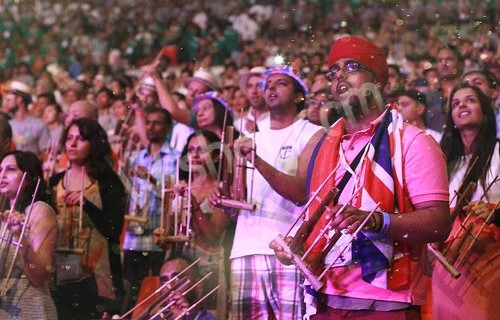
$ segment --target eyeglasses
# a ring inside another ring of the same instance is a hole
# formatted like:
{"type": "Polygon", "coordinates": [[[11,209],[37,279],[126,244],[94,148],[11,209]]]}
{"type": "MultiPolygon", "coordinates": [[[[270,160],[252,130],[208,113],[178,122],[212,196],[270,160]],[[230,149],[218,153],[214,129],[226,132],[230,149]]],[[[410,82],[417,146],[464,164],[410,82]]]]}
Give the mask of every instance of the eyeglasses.
{"type": "MultiPolygon", "coordinates": [[[[173,272],[171,273],[160,275],[160,281],[162,285],[170,281],[175,277],[179,275],[179,272],[173,272]]],[[[178,280],[182,279],[182,276],[180,279],[176,279],[178,280]]]]}
{"type": "Polygon", "coordinates": [[[313,105],[317,106],[322,107],[329,103],[331,101],[326,100],[322,100],[313,99],[309,100],[309,101],[308,105],[313,105]]]}
{"type": "Polygon", "coordinates": [[[199,153],[197,154],[202,154],[207,152],[208,150],[208,148],[202,147],[188,147],[187,149],[187,153],[190,154],[199,153]]]}
{"type": "Polygon", "coordinates": [[[348,61],[343,67],[335,66],[328,72],[324,75],[328,81],[332,81],[337,77],[338,73],[342,70],[347,73],[352,73],[359,72],[363,70],[367,70],[369,69],[358,62],[354,61],[348,61]]]}
{"type": "Polygon", "coordinates": [[[166,283],[170,280],[171,277],[167,276],[162,276],[164,275],[160,276],[160,281],[162,285],[166,283]]]}
{"type": "Polygon", "coordinates": [[[192,109],[196,115],[199,111],[207,111],[211,108],[215,108],[214,107],[213,101],[212,103],[210,99],[205,99],[197,103],[196,104],[192,109]]]}

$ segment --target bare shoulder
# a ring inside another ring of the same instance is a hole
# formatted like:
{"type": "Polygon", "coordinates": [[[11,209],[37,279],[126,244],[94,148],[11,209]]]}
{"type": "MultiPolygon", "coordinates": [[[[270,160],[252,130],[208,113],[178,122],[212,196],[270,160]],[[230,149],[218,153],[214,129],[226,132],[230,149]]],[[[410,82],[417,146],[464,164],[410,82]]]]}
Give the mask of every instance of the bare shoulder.
{"type": "Polygon", "coordinates": [[[315,146],[320,140],[324,135],[325,134],[324,129],[323,131],[321,127],[319,127],[317,132],[310,138],[309,143],[309,144],[313,144],[315,146]]]}
{"type": "Polygon", "coordinates": [[[319,126],[315,126],[319,128],[318,129],[310,138],[307,143],[302,153],[304,156],[304,154],[308,157],[310,157],[312,153],[321,139],[325,133],[324,132],[319,126]]]}
{"type": "Polygon", "coordinates": [[[320,128],[322,127],[316,126],[318,127],[318,131],[317,131],[312,135],[307,144],[301,153],[299,159],[299,176],[305,177],[307,172],[307,168],[309,164],[309,162],[316,147],[319,142],[323,136],[325,132],[320,128]]]}

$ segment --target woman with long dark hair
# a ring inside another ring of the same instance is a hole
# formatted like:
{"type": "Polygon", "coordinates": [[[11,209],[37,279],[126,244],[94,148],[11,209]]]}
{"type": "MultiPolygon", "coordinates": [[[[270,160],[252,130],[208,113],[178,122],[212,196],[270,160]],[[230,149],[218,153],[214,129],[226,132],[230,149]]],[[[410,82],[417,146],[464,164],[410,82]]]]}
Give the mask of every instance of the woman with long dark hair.
{"type": "Polygon", "coordinates": [[[454,226],[447,243],[447,257],[455,261],[455,265],[461,274],[460,278],[453,280],[440,264],[436,264],[432,282],[434,319],[495,319],[500,312],[500,306],[497,301],[496,293],[500,292],[500,233],[497,225],[498,215],[498,204],[500,200],[500,183],[497,179],[500,173],[500,144],[496,137],[496,122],[490,99],[477,87],[467,84],[455,86],[450,95],[446,124],[441,142],[441,146],[447,158],[452,215],[455,219],[454,226]],[[475,240],[472,235],[478,235],[475,240]]]}
{"type": "Polygon", "coordinates": [[[231,108],[219,92],[211,91],[200,95],[195,99],[193,109],[195,113],[195,122],[191,125],[196,128],[214,133],[220,138],[224,129],[224,126],[233,126],[233,116],[231,108]]]}
{"type": "Polygon", "coordinates": [[[192,220],[193,240],[188,245],[181,248],[182,254],[190,256],[194,259],[201,258],[199,265],[201,274],[206,274],[211,271],[215,274],[204,284],[205,292],[219,284],[217,299],[208,300],[203,306],[219,319],[225,319],[227,306],[226,287],[224,268],[224,249],[222,243],[225,231],[230,221],[225,213],[219,208],[212,207],[209,202],[210,195],[216,190],[218,185],[217,176],[219,160],[220,141],[217,135],[209,131],[197,131],[189,136],[185,147],[182,153],[180,163],[180,183],[175,186],[176,193],[187,198],[190,191],[192,220]],[[188,184],[189,159],[190,157],[192,175],[191,190],[187,190],[188,184]]]}
{"type": "MultiPolygon", "coordinates": [[[[498,147],[498,141],[496,138],[496,125],[494,113],[490,100],[478,87],[467,84],[462,84],[454,88],[450,96],[450,100],[441,147],[447,159],[448,171],[451,181],[460,169],[466,168],[464,172],[470,172],[457,191],[462,194],[463,190],[470,181],[478,182],[483,191],[487,183],[487,174],[490,169],[491,160],[494,155],[494,149],[498,147]],[[451,98],[458,93],[463,96],[462,101],[459,96],[454,103],[451,98]],[[474,107],[467,107],[466,104],[473,104],[474,107]],[[473,158],[476,161],[468,161],[473,158]]],[[[449,193],[452,198],[454,193],[449,193]]]]}
{"type": "Polygon", "coordinates": [[[111,150],[106,133],[96,121],[88,118],[82,118],[73,121],[63,133],[64,148],[70,164],[67,170],[52,177],[50,181],[58,207],[58,220],[60,232],[56,261],[56,285],[53,293],[60,319],[81,319],[96,318],[104,311],[116,312],[120,307],[123,294],[123,286],[120,260],[119,237],[122,229],[126,195],[123,184],[112,168],[112,159],[111,150]],[[77,271],[70,273],[67,269],[77,271]]]}
{"type": "Polygon", "coordinates": [[[2,272],[0,279],[2,295],[0,306],[0,319],[57,319],[56,310],[49,291],[48,282],[50,274],[53,268],[53,255],[57,240],[57,223],[54,210],[48,203],[45,184],[42,171],[41,164],[36,155],[30,152],[14,151],[7,153],[0,158],[0,175],[2,179],[0,183],[0,194],[4,199],[6,203],[2,216],[2,231],[7,225],[14,235],[10,248],[6,246],[5,238],[1,243],[2,256],[8,250],[8,260],[1,267],[2,272]],[[10,276],[10,280],[4,283],[14,256],[14,243],[20,243],[21,245],[13,271],[10,276]],[[19,239],[22,232],[22,227],[29,212],[29,219],[23,237],[19,239]],[[38,189],[35,188],[40,180],[38,189]],[[25,173],[24,183],[22,177],[25,173]]]}

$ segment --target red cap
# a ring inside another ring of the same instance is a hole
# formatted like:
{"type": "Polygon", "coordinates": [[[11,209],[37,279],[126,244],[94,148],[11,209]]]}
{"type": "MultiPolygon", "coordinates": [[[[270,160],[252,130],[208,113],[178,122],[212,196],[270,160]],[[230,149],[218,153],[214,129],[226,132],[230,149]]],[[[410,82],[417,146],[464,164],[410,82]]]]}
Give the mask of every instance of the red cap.
{"type": "Polygon", "coordinates": [[[332,44],[328,58],[328,65],[330,69],[334,63],[343,58],[351,58],[360,62],[371,70],[374,74],[377,80],[382,85],[382,89],[387,83],[388,79],[388,68],[385,55],[381,50],[370,41],[354,36],[346,36],[339,39],[332,44]]]}

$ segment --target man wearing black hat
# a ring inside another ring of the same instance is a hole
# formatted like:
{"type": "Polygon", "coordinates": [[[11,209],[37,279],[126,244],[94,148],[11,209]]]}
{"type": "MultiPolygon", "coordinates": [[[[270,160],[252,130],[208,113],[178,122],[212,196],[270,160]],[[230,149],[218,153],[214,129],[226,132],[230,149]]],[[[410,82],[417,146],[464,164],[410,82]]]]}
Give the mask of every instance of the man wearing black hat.
{"type": "Polygon", "coordinates": [[[30,86],[18,81],[12,81],[6,95],[6,106],[12,118],[9,122],[12,128],[13,137],[13,141],[17,149],[23,151],[30,151],[40,156],[42,152],[48,145],[50,141],[50,131],[41,119],[29,115],[28,107],[31,102],[31,94],[32,90],[30,86]]]}

